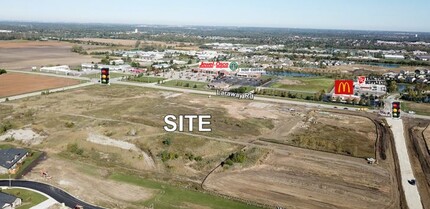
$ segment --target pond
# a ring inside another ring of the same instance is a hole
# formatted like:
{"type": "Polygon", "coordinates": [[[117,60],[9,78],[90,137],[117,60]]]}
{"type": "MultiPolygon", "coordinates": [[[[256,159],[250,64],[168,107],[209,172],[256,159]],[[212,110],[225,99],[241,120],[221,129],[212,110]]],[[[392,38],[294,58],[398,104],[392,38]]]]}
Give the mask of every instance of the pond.
{"type": "Polygon", "coordinates": [[[280,76],[293,77],[317,77],[317,75],[315,74],[307,73],[291,72],[273,72],[269,71],[265,74],[270,75],[280,76]]]}

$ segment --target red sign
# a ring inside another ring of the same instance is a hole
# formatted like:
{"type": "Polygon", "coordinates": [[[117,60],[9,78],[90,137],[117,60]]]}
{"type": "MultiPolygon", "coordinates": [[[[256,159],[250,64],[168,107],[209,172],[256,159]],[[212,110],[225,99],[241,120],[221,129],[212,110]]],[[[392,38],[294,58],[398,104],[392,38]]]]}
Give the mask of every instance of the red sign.
{"type": "Polygon", "coordinates": [[[359,85],[364,84],[366,80],[366,77],[364,76],[358,76],[358,81],[359,85]]]}
{"type": "Polygon", "coordinates": [[[335,80],[335,94],[345,94],[352,95],[354,92],[353,80],[335,80]]]}
{"type": "Polygon", "coordinates": [[[198,67],[201,68],[213,68],[214,66],[214,62],[201,62],[200,66],[198,67]]]}
{"type": "Polygon", "coordinates": [[[201,62],[199,66],[199,68],[215,68],[222,69],[229,68],[230,63],[228,62],[201,62]]]}

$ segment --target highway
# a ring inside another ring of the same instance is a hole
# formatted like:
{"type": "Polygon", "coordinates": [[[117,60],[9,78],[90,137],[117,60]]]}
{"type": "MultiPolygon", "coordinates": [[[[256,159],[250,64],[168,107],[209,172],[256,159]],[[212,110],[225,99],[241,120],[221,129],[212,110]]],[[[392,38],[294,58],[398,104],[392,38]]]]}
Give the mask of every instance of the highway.
{"type": "Polygon", "coordinates": [[[417,186],[409,184],[408,180],[415,179],[409,157],[404,135],[404,130],[403,121],[400,119],[385,118],[390,126],[394,136],[395,147],[398,157],[398,161],[400,166],[401,182],[405,195],[407,205],[409,209],[423,209],[417,186]]]}
{"type": "MultiPolygon", "coordinates": [[[[101,207],[95,206],[84,202],[76,198],[64,191],[56,187],[46,184],[37,182],[20,180],[12,180],[11,182],[11,186],[14,187],[20,187],[32,189],[38,191],[47,195],[51,197],[57,201],[57,202],[64,203],[67,207],[74,208],[75,208],[76,205],[80,205],[84,207],[84,209],[102,209],[101,207]]],[[[8,187],[9,185],[9,180],[0,180],[0,186],[4,187],[8,187]]]]}

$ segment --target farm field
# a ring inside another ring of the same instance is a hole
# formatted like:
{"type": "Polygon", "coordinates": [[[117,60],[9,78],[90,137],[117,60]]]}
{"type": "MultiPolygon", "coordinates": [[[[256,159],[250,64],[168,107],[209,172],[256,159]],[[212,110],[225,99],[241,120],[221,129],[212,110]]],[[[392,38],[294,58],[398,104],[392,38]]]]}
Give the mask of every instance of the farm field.
{"type": "Polygon", "coordinates": [[[73,44],[65,42],[53,41],[24,41],[0,41],[0,69],[23,70],[31,70],[33,66],[39,68],[43,66],[65,65],[74,66],[79,66],[83,63],[88,62],[98,62],[99,60],[86,56],[70,52],[73,44]]]}
{"type": "Polygon", "coordinates": [[[39,75],[35,75],[20,73],[8,73],[0,75],[0,97],[4,97],[27,93],[36,91],[45,90],[73,85],[79,84],[81,82],[78,80],[46,76],[39,75]]]}

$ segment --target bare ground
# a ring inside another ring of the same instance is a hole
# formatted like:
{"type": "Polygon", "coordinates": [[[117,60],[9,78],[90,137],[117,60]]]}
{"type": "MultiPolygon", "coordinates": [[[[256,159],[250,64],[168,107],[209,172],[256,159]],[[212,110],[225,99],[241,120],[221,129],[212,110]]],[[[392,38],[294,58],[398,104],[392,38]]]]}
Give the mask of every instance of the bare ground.
{"type": "Polygon", "coordinates": [[[18,70],[31,70],[32,67],[38,67],[52,65],[60,65],[79,66],[83,63],[88,62],[98,62],[99,60],[86,56],[71,52],[72,44],[64,42],[54,41],[0,41],[0,68],[18,70]]]}
{"type": "Polygon", "coordinates": [[[140,187],[126,184],[122,184],[105,178],[108,174],[106,170],[89,167],[91,169],[92,175],[86,175],[82,168],[87,166],[87,165],[77,162],[68,161],[57,158],[47,158],[32,169],[32,172],[26,175],[24,179],[45,182],[59,187],[64,189],[78,198],[88,202],[111,208],[126,208],[129,206],[129,202],[143,201],[149,199],[154,195],[155,191],[140,187]],[[47,172],[52,178],[48,179],[41,176],[40,171],[47,172]],[[87,195],[90,190],[92,195],[87,195]]]}
{"type": "Polygon", "coordinates": [[[241,170],[219,172],[211,175],[205,185],[208,189],[240,198],[256,200],[261,203],[288,208],[384,208],[397,208],[393,205],[395,198],[395,190],[391,186],[389,171],[381,167],[366,164],[363,160],[312,151],[299,149],[289,152],[275,151],[260,165],[241,170]]]}

